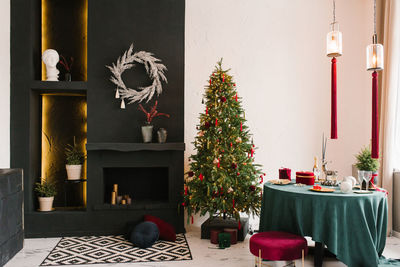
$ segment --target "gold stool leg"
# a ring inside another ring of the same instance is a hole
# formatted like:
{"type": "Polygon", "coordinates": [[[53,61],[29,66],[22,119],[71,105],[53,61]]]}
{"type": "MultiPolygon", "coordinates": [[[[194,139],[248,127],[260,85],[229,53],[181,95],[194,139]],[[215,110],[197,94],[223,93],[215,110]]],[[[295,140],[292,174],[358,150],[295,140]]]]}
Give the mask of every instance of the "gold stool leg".
{"type": "Polygon", "coordinates": [[[304,267],[304,248],[302,251],[302,267],[304,267]]]}
{"type": "Polygon", "coordinates": [[[258,259],[259,265],[257,266],[262,267],[261,263],[262,265],[261,253],[261,249],[259,249],[259,255],[258,259]]]}

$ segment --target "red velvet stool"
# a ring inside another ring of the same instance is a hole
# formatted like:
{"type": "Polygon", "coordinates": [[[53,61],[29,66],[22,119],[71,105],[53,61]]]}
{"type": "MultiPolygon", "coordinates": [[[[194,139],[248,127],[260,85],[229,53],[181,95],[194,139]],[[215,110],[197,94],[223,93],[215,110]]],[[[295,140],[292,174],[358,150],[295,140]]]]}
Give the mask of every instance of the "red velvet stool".
{"type": "Polygon", "coordinates": [[[262,259],[273,261],[292,261],[301,258],[302,260],[302,266],[304,267],[304,258],[308,251],[307,242],[305,238],[300,236],[284,232],[272,231],[267,232],[261,232],[253,235],[250,239],[249,248],[250,246],[250,251],[256,258],[256,266],[261,267],[261,263],[262,259]]]}

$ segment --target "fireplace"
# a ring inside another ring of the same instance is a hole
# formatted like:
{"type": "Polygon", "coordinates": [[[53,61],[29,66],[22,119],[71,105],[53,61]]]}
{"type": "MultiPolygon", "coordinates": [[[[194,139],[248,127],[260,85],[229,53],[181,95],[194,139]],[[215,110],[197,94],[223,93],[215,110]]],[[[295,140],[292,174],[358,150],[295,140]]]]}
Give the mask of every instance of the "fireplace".
{"type": "Polygon", "coordinates": [[[104,203],[110,203],[112,190],[114,184],[118,184],[118,195],[129,195],[133,204],[142,203],[148,203],[161,202],[168,203],[169,199],[168,180],[168,167],[126,167],[122,168],[103,168],[104,190],[104,203]]]}

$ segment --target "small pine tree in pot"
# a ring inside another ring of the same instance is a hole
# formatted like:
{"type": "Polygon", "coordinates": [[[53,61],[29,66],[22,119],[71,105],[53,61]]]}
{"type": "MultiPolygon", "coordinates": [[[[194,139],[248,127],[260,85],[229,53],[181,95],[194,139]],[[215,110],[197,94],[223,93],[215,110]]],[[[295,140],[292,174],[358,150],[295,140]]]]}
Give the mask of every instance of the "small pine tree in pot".
{"type": "Polygon", "coordinates": [[[56,194],[56,188],[54,183],[49,182],[43,179],[42,183],[36,183],[35,186],[35,192],[37,193],[40,207],[39,210],[42,211],[51,211],[54,199],[54,197],[56,194]]]}
{"type": "Polygon", "coordinates": [[[66,167],[68,180],[79,180],[81,177],[82,165],[85,159],[85,156],[83,152],[79,150],[77,146],[75,140],[75,136],[73,145],[68,144],[65,150],[66,150],[65,155],[66,153],[66,167]]]}
{"type": "MultiPolygon", "coordinates": [[[[377,183],[378,175],[378,170],[380,166],[378,159],[371,158],[371,151],[370,147],[365,147],[355,156],[357,161],[355,165],[356,166],[358,170],[365,171],[372,171],[373,173],[373,177],[372,179],[374,183],[377,183]]],[[[365,185],[362,186],[365,187],[365,185]]]]}

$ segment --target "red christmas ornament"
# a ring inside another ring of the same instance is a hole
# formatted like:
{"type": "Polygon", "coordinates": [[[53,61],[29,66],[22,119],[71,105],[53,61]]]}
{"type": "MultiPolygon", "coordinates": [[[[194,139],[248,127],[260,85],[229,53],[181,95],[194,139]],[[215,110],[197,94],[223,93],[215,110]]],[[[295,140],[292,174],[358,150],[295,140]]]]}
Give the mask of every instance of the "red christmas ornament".
{"type": "Polygon", "coordinates": [[[235,208],[235,201],[236,200],[232,199],[233,208],[235,208]]]}
{"type": "Polygon", "coordinates": [[[189,194],[188,193],[188,188],[189,187],[185,186],[185,195],[189,194]]]}
{"type": "Polygon", "coordinates": [[[240,131],[244,130],[243,129],[242,122],[240,122],[240,131]]]}
{"type": "Polygon", "coordinates": [[[194,176],[194,172],[193,171],[189,171],[188,174],[189,177],[193,177],[194,176]]]}
{"type": "Polygon", "coordinates": [[[256,188],[254,185],[252,185],[248,188],[250,188],[250,190],[254,192],[256,188]]]}
{"type": "Polygon", "coordinates": [[[261,177],[260,184],[264,183],[263,182],[263,176],[261,174],[260,179],[261,177]]]}
{"type": "Polygon", "coordinates": [[[225,79],[225,75],[222,76],[222,80],[224,83],[225,79]]]}
{"type": "Polygon", "coordinates": [[[220,161],[218,159],[217,168],[220,168],[220,161]]]}
{"type": "Polygon", "coordinates": [[[237,92],[235,97],[236,103],[238,101],[238,97],[237,92]]]}
{"type": "Polygon", "coordinates": [[[251,157],[253,157],[254,153],[254,149],[252,147],[250,151],[251,153],[251,157]]]}
{"type": "Polygon", "coordinates": [[[182,206],[184,206],[185,208],[186,205],[184,201],[182,204],[182,206]]]}
{"type": "Polygon", "coordinates": [[[211,80],[211,78],[209,81],[210,87],[212,83],[211,80]]]}
{"type": "Polygon", "coordinates": [[[226,102],[227,99],[225,99],[227,98],[223,96],[219,99],[223,102],[226,102]]]}
{"type": "Polygon", "coordinates": [[[234,169],[236,169],[237,168],[237,164],[236,163],[232,163],[231,167],[234,169]]]}
{"type": "Polygon", "coordinates": [[[208,115],[208,105],[206,108],[206,115],[208,115]]]}
{"type": "Polygon", "coordinates": [[[237,172],[237,176],[241,175],[239,174],[241,173],[237,172]]]}
{"type": "Polygon", "coordinates": [[[199,176],[199,178],[202,182],[204,178],[204,177],[201,173],[199,176]]]}
{"type": "Polygon", "coordinates": [[[218,126],[218,118],[216,118],[215,122],[215,126],[218,126]]]}
{"type": "Polygon", "coordinates": [[[209,122],[205,122],[205,125],[204,125],[206,129],[209,129],[210,127],[210,123],[209,122]]]}
{"type": "Polygon", "coordinates": [[[236,84],[235,83],[232,85],[236,87],[236,84]]]}
{"type": "Polygon", "coordinates": [[[230,143],[230,147],[234,146],[233,145],[231,141],[230,143]]]}

